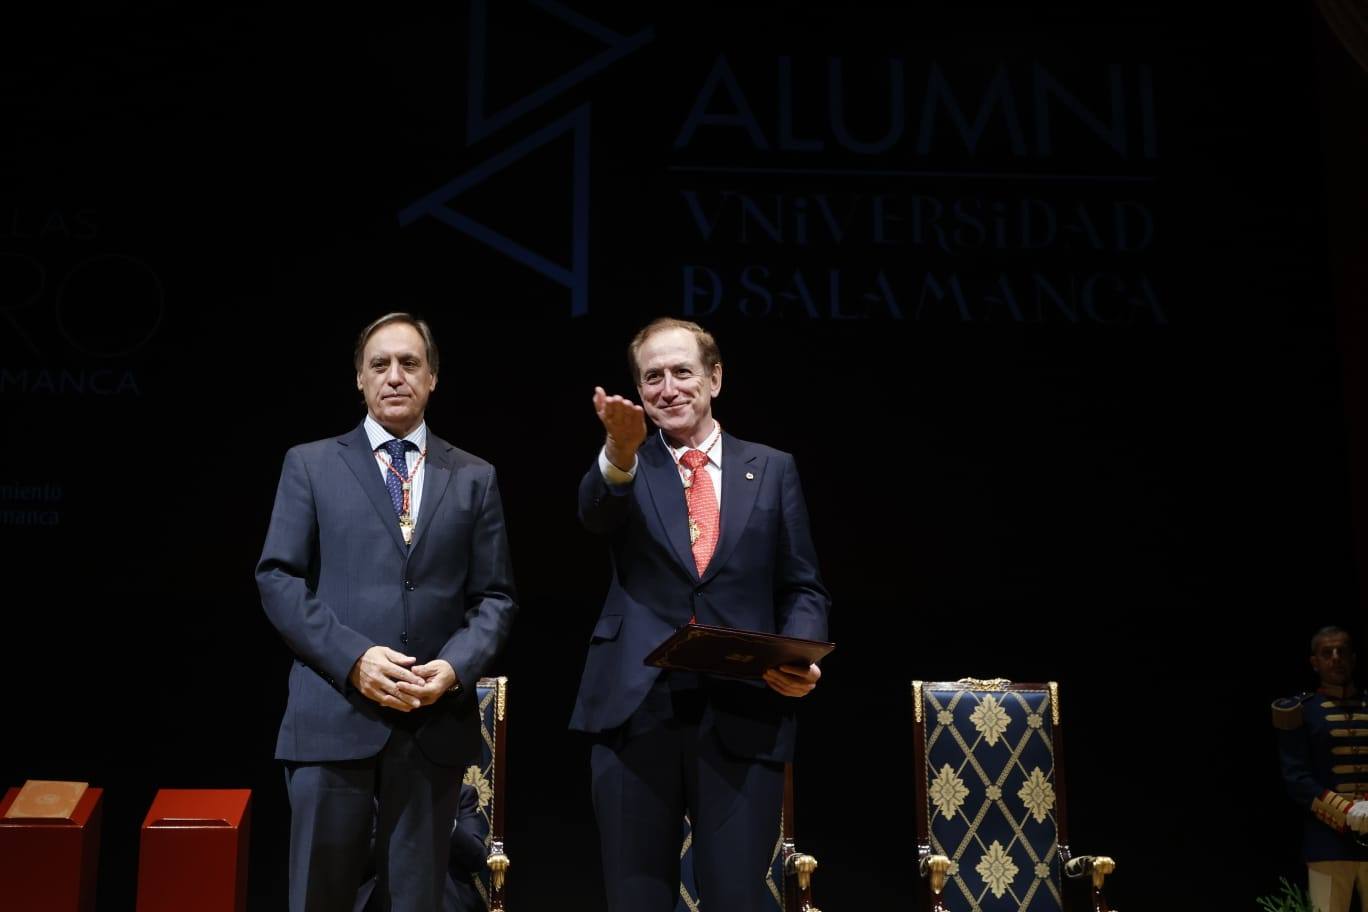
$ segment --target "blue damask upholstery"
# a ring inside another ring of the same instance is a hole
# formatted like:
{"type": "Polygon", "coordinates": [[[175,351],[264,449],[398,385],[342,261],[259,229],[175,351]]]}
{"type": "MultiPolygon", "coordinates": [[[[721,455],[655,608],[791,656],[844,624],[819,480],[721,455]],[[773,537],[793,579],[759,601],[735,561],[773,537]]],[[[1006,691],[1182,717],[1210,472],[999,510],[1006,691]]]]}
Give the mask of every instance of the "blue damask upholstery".
{"type": "MultiPolygon", "coordinates": [[[[1060,758],[1058,689],[1056,684],[1013,684],[1003,681],[966,681],[951,683],[914,682],[916,770],[920,806],[917,812],[920,857],[943,856],[950,860],[942,894],[931,898],[953,912],[1062,912],[1069,907],[1063,874],[1070,857],[1063,811],[1065,804],[1060,758]]],[[[1067,873],[1072,877],[1091,871],[1091,858],[1076,860],[1067,873]]],[[[1110,872],[1111,859],[1099,859],[1099,872],[1110,872]]]]}
{"type": "MultiPolygon", "coordinates": [[[[481,745],[478,762],[465,770],[462,782],[474,786],[479,796],[478,823],[474,830],[486,844],[495,867],[499,866],[498,859],[504,858],[503,829],[506,771],[507,677],[480,678],[477,687],[477,696],[480,713],[481,745]]],[[[476,887],[487,908],[493,912],[505,911],[503,875],[495,875],[493,868],[487,867],[476,876],[476,887]]]]}

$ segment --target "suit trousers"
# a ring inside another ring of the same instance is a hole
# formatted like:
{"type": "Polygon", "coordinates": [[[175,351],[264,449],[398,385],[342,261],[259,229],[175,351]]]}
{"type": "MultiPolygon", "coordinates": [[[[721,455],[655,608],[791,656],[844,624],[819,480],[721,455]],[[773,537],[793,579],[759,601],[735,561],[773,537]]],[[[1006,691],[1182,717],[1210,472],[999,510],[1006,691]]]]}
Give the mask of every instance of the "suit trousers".
{"type": "Polygon", "coordinates": [[[708,720],[705,694],[694,675],[666,672],[656,681],[642,705],[622,727],[598,736],[591,749],[592,798],[599,827],[608,912],[672,912],[679,895],[682,824],[686,811],[692,824],[694,868],[700,900],[707,908],[729,912],[762,912],[775,904],[764,878],[779,837],[784,775],[783,764],[740,757],[726,751],[708,720]]]}
{"type": "Polygon", "coordinates": [[[1351,861],[1324,861],[1308,863],[1308,890],[1313,908],[1318,912],[1348,912],[1351,898],[1357,882],[1361,908],[1368,909],[1368,862],[1351,861]]]}
{"type": "Polygon", "coordinates": [[[382,912],[441,912],[451,834],[458,807],[462,770],[434,764],[421,753],[412,733],[397,726],[378,755],[359,760],[318,763],[286,762],[286,784],[291,807],[289,906],[290,912],[334,912],[352,909],[369,863],[373,833],[376,882],[374,898],[382,912]]]}

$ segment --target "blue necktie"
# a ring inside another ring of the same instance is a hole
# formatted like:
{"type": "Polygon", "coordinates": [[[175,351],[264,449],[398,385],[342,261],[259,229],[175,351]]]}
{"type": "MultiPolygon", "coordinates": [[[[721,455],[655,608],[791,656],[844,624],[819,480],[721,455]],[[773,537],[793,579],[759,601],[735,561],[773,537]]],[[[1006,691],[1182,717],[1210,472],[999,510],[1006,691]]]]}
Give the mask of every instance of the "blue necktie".
{"type": "Polygon", "coordinates": [[[394,471],[386,470],[385,475],[385,480],[397,515],[402,515],[404,499],[402,485],[403,481],[408,481],[408,469],[406,455],[406,451],[408,447],[414,446],[411,442],[397,439],[392,439],[382,444],[394,471]]]}

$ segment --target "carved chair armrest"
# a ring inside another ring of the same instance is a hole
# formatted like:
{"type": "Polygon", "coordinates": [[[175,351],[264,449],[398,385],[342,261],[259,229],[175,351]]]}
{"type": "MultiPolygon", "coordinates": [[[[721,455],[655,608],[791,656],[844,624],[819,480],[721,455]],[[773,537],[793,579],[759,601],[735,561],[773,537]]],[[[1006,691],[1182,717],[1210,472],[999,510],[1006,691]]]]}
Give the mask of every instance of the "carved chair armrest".
{"type": "Polygon", "coordinates": [[[502,841],[496,841],[491,844],[490,853],[487,858],[487,865],[491,872],[491,912],[501,912],[505,909],[504,902],[504,890],[507,873],[511,865],[511,861],[505,853],[502,841]]]}
{"type": "Polygon", "coordinates": [[[1067,877],[1075,879],[1091,875],[1093,887],[1100,890],[1106,877],[1115,870],[1115,862],[1111,857],[1086,855],[1072,858],[1064,866],[1064,872],[1067,877]]]}
{"type": "Polygon", "coordinates": [[[919,858],[918,869],[920,876],[928,880],[932,896],[931,912],[943,912],[942,896],[951,863],[949,857],[938,854],[932,854],[926,853],[919,858]]]}
{"type": "Polygon", "coordinates": [[[1064,864],[1063,869],[1065,876],[1076,879],[1091,875],[1091,881],[1093,897],[1093,908],[1102,912],[1109,912],[1110,908],[1102,894],[1102,889],[1105,878],[1115,870],[1115,862],[1111,857],[1086,855],[1072,858],[1064,864]]]}
{"type": "Polygon", "coordinates": [[[811,885],[812,875],[818,867],[818,863],[814,856],[794,851],[785,858],[784,866],[786,875],[796,883],[798,900],[797,907],[801,912],[821,912],[812,902],[811,893],[811,885]]]}

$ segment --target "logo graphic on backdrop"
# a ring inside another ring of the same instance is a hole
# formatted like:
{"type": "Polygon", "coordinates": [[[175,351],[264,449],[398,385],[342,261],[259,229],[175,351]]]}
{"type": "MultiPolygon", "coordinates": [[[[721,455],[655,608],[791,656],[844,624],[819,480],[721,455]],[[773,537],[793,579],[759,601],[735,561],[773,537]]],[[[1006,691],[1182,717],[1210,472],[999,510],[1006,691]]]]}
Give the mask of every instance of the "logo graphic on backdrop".
{"type": "Polygon", "coordinates": [[[792,317],[841,320],[878,318],[943,322],[1070,323],[1159,326],[1168,322],[1149,268],[1155,232],[1152,171],[1158,152],[1153,73],[1149,65],[1069,66],[1067,80],[1040,63],[1000,65],[987,77],[891,58],[881,63],[788,57],[746,61],[744,81],[725,55],[717,55],[684,117],[674,142],[679,208],[688,253],[678,266],[684,316],[792,317]],[[1083,160],[1089,169],[1067,168],[1083,160]]]}
{"type": "MultiPolygon", "coordinates": [[[[581,316],[588,312],[590,104],[586,101],[568,114],[548,123],[401,210],[398,217],[402,227],[429,216],[475,239],[570,290],[570,315],[581,316]],[[571,185],[571,260],[564,265],[519,241],[493,229],[459,209],[458,196],[566,133],[572,133],[573,165],[571,185]]],[[[563,94],[653,39],[653,28],[644,28],[631,35],[622,35],[554,0],[529,0],[530,4],[605,46],[603,50],[504,108],[489,113],[485,106],[488,53],[488,0],[471,2],[469,24],[466,147],[471,147],[563,94]]]]}
{"type": "Polygon", "coordinates": [[[125,397],[142,395],[133,359],[152,342],[165,316],[165,295],[161,278],[146,261],[102,248],[100,215],[92,208],[30,207],[0,208],[0,397],[125,397]]]}
{"type": "MultiPolygon", "coordinates": [[[[662,53],[683,55],[667,69],[687,86],[674,103],[651,105],[674,137],[662,183],[673,192],[674,208],[661,219],[665,263],[678,277],[678,312],[687,317],[916,320],[931,323],[1168,324],[1155,274],[1157,120],[1154,69],[1146,63],[1094,64],[1078,61],[983,63],[788,55],[756,44],[745,54],[657,44],[662,53]]],[[[401,227],[429,218],[458,231],[569,290],[571,317],[589,313],[590,102],[538,122],[532,115],[656,38],[652,26],[624,35],[553,0],[529,0],[527,4],[601,49],[510,104],[491,110],[487,102],[491,55],[488,0],[470,3],[465,144],[469,150],[531,119],[534,125],[398,213],[401,227]],[[528,155],[568,136],[572,156],[568,263],[544,252],[543,210],[515,213],[514,229],[496,231],[462,194],[513,168],[532,169],[528,155]]],[[[614,141],[636,142],[659,132],[641,128],[614,135],[614,141]]]]}
{"type": "Polygon", "coordinates": [[[63,499],[62,486],[54,483],[30,483],[6,481],[0,483],[0,526],[33,526],[50,527],[58,525],[61,519],[60,506],[63,499]]]}

